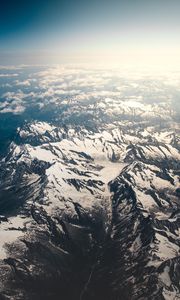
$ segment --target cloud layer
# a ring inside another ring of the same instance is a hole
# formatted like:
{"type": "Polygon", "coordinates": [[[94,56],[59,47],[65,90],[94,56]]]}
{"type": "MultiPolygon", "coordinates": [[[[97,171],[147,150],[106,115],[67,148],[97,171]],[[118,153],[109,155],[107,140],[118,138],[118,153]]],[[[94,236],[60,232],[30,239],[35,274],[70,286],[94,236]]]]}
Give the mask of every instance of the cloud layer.
{"type": "Polygon", "coordinates": [[[111,114],[125,114],[132,113],[133,109],[138,115],[147,114],[155,115],[157,110],[156,106],[163,111],[163,106],[167,104],[179,110],[177,95],[180,90],[180,73],[160,74],[153,75],[146,73],[131,73],[126,70],[108,69],[88,68],[88,66],[61,66],[47,67],[41,66],[34,68],[26,66],[17,67],[11,66],[7,68],[0,67],[0,113],[4,113],[21,114],[28,109],[37,108],[41,111],[48,109],[59,109],[65,106],[73,107],[77,110],[82,105],[91,111],[95,106],[96,109],[107,110],[111,114]]]}

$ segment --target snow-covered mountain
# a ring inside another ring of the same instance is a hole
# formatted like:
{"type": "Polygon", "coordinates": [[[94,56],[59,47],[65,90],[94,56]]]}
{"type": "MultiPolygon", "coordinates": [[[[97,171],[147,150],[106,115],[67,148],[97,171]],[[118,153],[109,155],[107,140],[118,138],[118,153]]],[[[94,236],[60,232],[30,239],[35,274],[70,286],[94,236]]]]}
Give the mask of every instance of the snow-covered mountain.
{"type": "Polygon", "coordinates": [[[64,66],[23,66],[1,69],[0,84],[0,268],[0,300],[148,300],[180,300],[180,215],[180,129],[179,125],[180,109],[179,103],[180,83],[180,72],[151,73],[147,70],[132,72],[126,68],[103,69],[98,66],[64,66]]]}
{"type": "Polygon", "coordinates": [[[62,122],[31,122],[18,129],[16,139],[10,145],[8,153],[1,163],[0,184],[0,204],[1,208],[0,225],[1,238],[0,243],[1,274],[0,287],[2,299],[89,299],[108,300],[125,299],[129,300],[150,299],[180,299],[180,231],[180,206],[179,163],[180,157],[178,132],[146,121],[137,126],[136,122],[111,120],[100,124],[96,129],[85,125],[62,125],[62,122]]]}

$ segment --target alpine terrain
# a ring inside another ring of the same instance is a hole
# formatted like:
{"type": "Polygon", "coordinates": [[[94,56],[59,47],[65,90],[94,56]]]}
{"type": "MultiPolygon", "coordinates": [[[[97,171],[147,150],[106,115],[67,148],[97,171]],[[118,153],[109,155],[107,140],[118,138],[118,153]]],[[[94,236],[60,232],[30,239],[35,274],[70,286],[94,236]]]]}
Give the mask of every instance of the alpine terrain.
{"type": "MultiPolygon", "coordinates": [[[[7,125],[17,118],[12,130],[3,144],[0,167],[0,299],[5,300],[168,300],[180,300],[180,146],[179,107],[175,105],[178,93],[179,75],[173,73],[171,81],[164,76],[156,78],[146,74],[142,76],[95,69],[67,67],[42,68],[33,70],[25,66],[20,68],[19,81],[13,78],[9,85],[4,85],[0,103],[2,128],[2,137],[7,130],[7,125]],[[26,75],[26,79],[21,80],[22,72],[26,75]]],[[[10,74],[17,71],[9,70],[10,74]]]]}

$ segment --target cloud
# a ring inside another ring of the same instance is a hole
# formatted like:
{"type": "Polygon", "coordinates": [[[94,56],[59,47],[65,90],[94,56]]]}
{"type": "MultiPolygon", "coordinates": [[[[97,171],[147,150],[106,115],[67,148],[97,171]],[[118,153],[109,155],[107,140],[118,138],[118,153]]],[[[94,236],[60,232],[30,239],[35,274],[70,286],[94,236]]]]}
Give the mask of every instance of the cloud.
{"type": "MultiPolygon", "coordinates": [[[[133,108],[140,111],[151,110],[151,106],[154,101],[165,103],[169,99],[174,97],[169,87],[171,78],[178,83],[180,79],[180,74],[175,74],[157,78],[158,79],[146,74],[132,73],[116,70],[91,69],[71,66],[61,66],[59,67],[55,66],[41,70],[37,72],[30,73],[21,71],[21,76],[24,80],[12,80],[9,84],[9,81],[5,83],[3,82],[1,86],[7,88],[7,92],[1,96],[3,101],[0,105],[0,112],[22,113],[27,107],[38,106],[42,110],[48,106],[51,110],[51,105],[59,107],[59,106],[68,104],[71,109],[75,109],[76,104],[76,110],[81,109],[86,106],[91,109],[95,103],[97,108],[107,110],[113,114],[124,110],[128,113],[133,108]],[[31,86],[31,92],[26,88],[31,86]],[[151,82],[151,90],[148,89],[151,82]]],[[[4,71],[2,75],[6,75],[4,71]]]]}
{"type": "Polygon", "coordinates": [[[4,101],[4,102],[0,104],[0,113],[9,113],[18,114],[22,113],[25,109],[25,106],[23,106],[23,102],[19,98],[15,97],[11,102],[7,101],[4,101]]]}
{"type": "Polygon", "coordinates": [[[0,113],[6,113],[21,114],[23,111],[24,113],[25,108],[24,106],[16,104],[11,104],[11,105],[4,108],[0,110],[0,113]]]}
{"type": "Polygon", "coordinates": [[[20,75],[16,73],[13,74],[9,73],[5,74],[1,73],[0,76],[1,77],[5,77],[3,78],[8,77],[16,77],[20,75]]]}
{"type": "Polygon", "coordinates": [[[8,65],[10,66],[6,65],[7,66],[3,65],[5,66],[1,65],[0,66],[0,70],[17,70],[22,69],[23,66],[22,65],[18,66],[8,65]]]}
{"type": "Polygon", "coordinates": [[[0,113],[8,113],[19,114],[23,112],[24,112],[25,108],[25,104],[24,100],[27,96],[28,95],[24,93],[20,90],[16,91],[18,92],[8,92],[3,94],[2,97],[6,100],[0,104],[0,113]]]}
{"type": "Polygon", "coordinates": [[[27,87],[31,86],[30,80],[26,80],[22,81],[16,80],[15,83],[16,86],[22,86],[27,87]]]}
{"type": "Polygon", "coordinates": [[[2,97],[6,99],[7,100],[14,100],[14,99],[18,101],[22,101],[22,99],[27,97],[28,95],[29,94],[25,94],[22,90],[18,90],[17,92],[7,92],[2,95],[2,97]]]}

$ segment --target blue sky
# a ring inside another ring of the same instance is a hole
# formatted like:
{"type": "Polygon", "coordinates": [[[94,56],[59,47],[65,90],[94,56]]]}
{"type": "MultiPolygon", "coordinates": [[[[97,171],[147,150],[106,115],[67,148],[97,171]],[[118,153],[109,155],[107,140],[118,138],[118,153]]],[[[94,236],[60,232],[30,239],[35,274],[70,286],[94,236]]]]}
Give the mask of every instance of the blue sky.
{"type": "Polygon", "coordinates": [[[178,52],[180,48],[180,0],[153,0],[149,1],[145,0],[93,0],[89,1],[85,0],[33,0],[29,1],[17,0],[7,0],[0,3],[0,57],[3,62],[16,63],[36,62],[40,61],[50,63],[60,62],[70,58],[75,61],[81,57],[87,59],[91,57],[101,57],[121,55],[123,57],[130,57],[132,53],[136,53],[135,58],[151,54],[162,58],[162,51],[165,56],[178,56],[178,52]]]}

